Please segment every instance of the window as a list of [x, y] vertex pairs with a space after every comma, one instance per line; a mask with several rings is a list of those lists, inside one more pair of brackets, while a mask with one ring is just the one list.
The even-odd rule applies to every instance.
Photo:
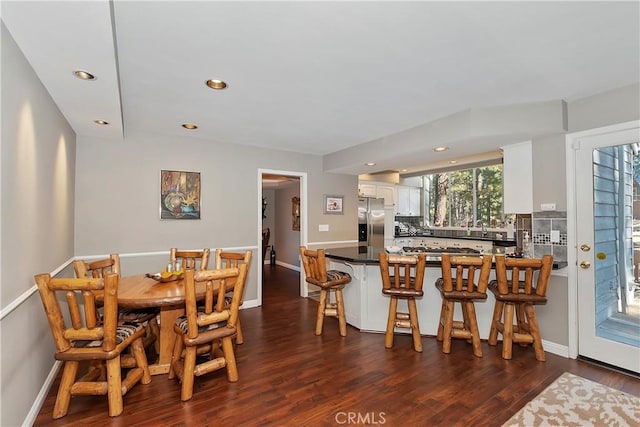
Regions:
[[425, 196], [425, 222], [434, 227], [474, 227], [483, 225], [487, 227], [498, 228], [503, 227], [504, 222], [503, 203], [503, 181], [502, 164], [467, 169], [442, 172], [423, 176]]

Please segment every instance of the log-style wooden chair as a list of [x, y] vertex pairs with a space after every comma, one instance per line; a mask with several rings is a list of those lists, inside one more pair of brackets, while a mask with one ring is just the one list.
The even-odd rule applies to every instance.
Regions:
[[[240, 264], [237, 268], [206, 270], [185, 269], [185, 315], [178, 317], [174, 326], [175, 338], [170, 370], [168, 377], [172, 379], [177, 376], [182, 382], [181, 389], [181, 401], [190, 400], [193, 394], [194, 376], [199, 376], [226, 367], [228, 382], [235, 382], [239, 379], [232, 340], [237, 334], [237, 323], [239, 307], [245, 284], [248, 265]], [[205, 282], [206, 290], [203, 311], [199, 311], [196, 299], [196, 285], [200, 282]], [[209, 353], [209, 359], [196, 364], [196, 356]], [[225, 294], [233, 292], [231, 304], [227, 306]]]
[[202, 250], [179, 250], [176, 248], [171, 248], [170, 253], [170, 262], [175, 266], [177, 261], [180, 261], [183, 269], [190, 269], [207, 270], [210, 254], [210, 249], [206, 248]]
[[[335, 270], [326, 270], [325, 249], [311, 250], [301, 245], [300, 250], [301, 258], [305, 274], [305, 282], [320, 287], [320, 298], [317, 315], [315, 335], [322, 335], [324, 317], [335, 317], [338, 319], [340, 335], [344, 337], [347, 333], [343, 295], [342, 290], [347, 283], [351, 282], [351, 277], [348, 273]], [[333, 293], [335, 300], [331, 299]]]
[[[446, 354], [450, 353], [452, 338], [470, 340], [473, 348], [473, 354], [477, 357], [483, 357], [474, 303], [476, 301], [484, 301], [487, 297], [487, 288], [492, 265], [492, 255], [486, 254], [480, 257], [466, 256], [452, 256], [444, 252], [441, 256], [441, 265], [442, 277], [436, 280], [435, 286], [440, 291], [442, 303], [437, 335], [437, 340], [442, 342], [442, 352]], [[459, 303], [463, 317], [462, 321], [454, 320], [455, 303]], [[476, 272], [480, 272], [477, 279]]]
[[[416, 302], [416, 298], [423, 297], [423, 285], [426, 262], [426, 254], [410, 255], [398, 255], [379, 252], [379, 263], [382, 281], [382, 293], [390, 297], [388, 316], [385, 338], [385, 348], [393, 348], [395, 328], [404, 328], [410, 330], [413, 338], [413, 347], [416, 352], [423, 352]], [[408, 312], [398, 312], [398, 299], [407, 300]]]
[[[146, 332], [143, 341], [145, 349], [154, 344], [156, 352], [159, 352], [158, 338], [160, 334], [157, 318], [159, 314], [159, 310], [154, 308], [144, 309], [137, 309], [119, 308], [119, 321], [133, 322], [143, 324]], [[121, 277], [121, 271], [119, 254], [111, 254], [108, 258], [91, 261], [77, 260], [73, 260], [73, 267], [77, 278], [103, 278], [110, 273], [114, 273]]]
[[[545, 255], [540, 259], [512, 258], [496, 257], [496, 280], [489, 283], [489, 288], [494, 295], [496, 300], [488, 342], [489, 345], [496, 345], [498, 334], [502, 334], [502, 358], [507, 359], [512, 359], [512, 343], [518, 343], [524, 346], [532, 343], [535, 353], [535, 358], [539, 361], [546, 361], [534, 305], [547, 303], [546, 293], [549, 279], [553, 264], [553, 255]], [[538, 274], [534, 285], [534, 273]], [[516, 316], [516, 322], [514, 325], [514, 311]]]
[[[215, 265], [215, 269], [232, 268], [237, 268], [240, 263], [243, 263], [247, 265], [247, 269], [249, 269], [252, 257], [252, 251], [248, 250], [244, 252], [228, 252], [218, 248], [214, 251]], [[236, 343], [240, 345], [244, 342], [240, 320], [239, 316], [236, 323], [237, 331]], [[240, 306], [243, 304], [243, 295], [241, 295]], [[227, 305], [231, 300], [227, 297]]]
[[[38, 274], [35, 278], [44, 307], [56, 347], [54, 358], [63, 362], [63, 371], [53, 411], [53, 419], [67, 415], [71, 397], [77, 395], [108, 395], [109, 416], [119, 416], [123, 410], [123, 397], [136, 383], [148, 384], [151, 379], [142, 340], [145, 333], [144, 328], [137, 324], [119, 324], [117, 295], [119, 276], [114, 273], [109, 273], [103, 278], [76, 278], [52, 279], [49, 274]], [[129, 349], [129, 358], [135, 360], [134, 366], [127, 371], [125, 378], [121, 376], [121, 360]], [[96, 296], [95, 292], [103, 291], [103, 317], [97, 316]], [[71, 325], [67, 325], [57, 294], [64, 293], [62, 300], [66, 300], [67, 310]], [[77, 378], [79, 367], [82, 361], [91, 362], [90, 369], [83, 377]], [[106, 363], [106, 377], [102, 365]]]

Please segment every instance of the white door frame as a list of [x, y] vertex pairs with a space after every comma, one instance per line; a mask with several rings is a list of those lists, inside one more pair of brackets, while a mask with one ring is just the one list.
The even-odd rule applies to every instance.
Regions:
[[[305, 172], [268, 169], [258, 168], [257, 181], [258, 195], [256, 204], [257, 208], [257, 247], [262, 249], [262, 184], [263, 174], [294, 176], [299, 178], [300, 204], [300, 246], [306, 246], [308, 241], [307, 200], [307, 172]], [[258, 273], [257, 294], [257, 302], [258, 306], [262, 306], [262, 275], [263, 267], [257, 269]], [[308, 293], [306, 284], [304, 281], [304, 275], [300, 273], [300, 295], [306, 298]]]
[[565, 143], [567, 195], [567, 226], [569, 231], [567, 236], [568, 286], [568, 352], [570, 358], [577, 358], [579, 354], [578, 301], [578, 287], [577, 278], [578, 274], [577, 221], [577, 203], [575, 189], [577, 184], [576, 179], [576, 164], [574, 148], [581, 138], [590, 137], [624, 131], [640, 127], [640, 120], [633, 121], [567, 134]]

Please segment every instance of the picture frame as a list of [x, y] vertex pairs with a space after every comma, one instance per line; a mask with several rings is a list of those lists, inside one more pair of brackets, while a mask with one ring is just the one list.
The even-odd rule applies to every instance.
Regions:
[[170, 170], [161, 170], [160, 183], [160, 219], [179, 219], [192, 220], [201, 218], [201, 177], [199, 172], [178, 171]]
[[344, 196], [340, 195], [324, 195], [324, 214], [336, 214], [343, 215], [343, 208]]

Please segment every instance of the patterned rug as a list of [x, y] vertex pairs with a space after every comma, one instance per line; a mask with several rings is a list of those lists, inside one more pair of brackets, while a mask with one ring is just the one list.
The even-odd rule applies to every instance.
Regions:
[[626, 426], [635, 427], [640, 426], [640, 398], [569, 373], [565, 372], [541, 393], [526, 405], [508, 421], [502, 427], [515, 426], [519, 427], [526, 426], [576, 426], [580, 427], [593, 426]]

